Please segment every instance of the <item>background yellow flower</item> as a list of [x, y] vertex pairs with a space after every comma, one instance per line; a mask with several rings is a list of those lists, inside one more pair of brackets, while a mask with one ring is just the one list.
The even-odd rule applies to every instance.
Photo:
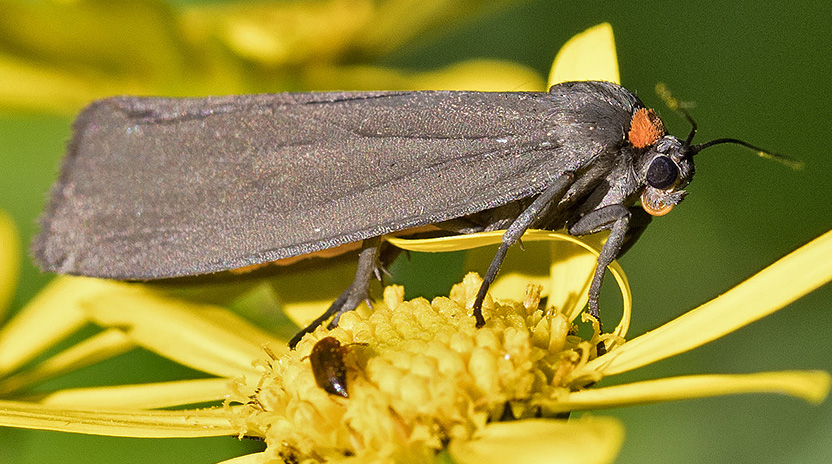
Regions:
[[[280, 2], [298, 8], [300, 17], [340, 17], [335, 26], [318, 27], [302, 22], [290, 50], [301, 49], [308, 65], [282, 69], [277, 48], [246, 46], [246, 39], [229, 40], [227, 23], [209, 21], [203, 9], [180, 13], [151, 1], [129, 2], [129, 9], [88, 10], [94, 21], [49, 10], [61, 5], [85, 5], [89, 2], [0, 2], [0, 95], [16, 88], [30, 88], [31, 99], [7, 99], [0, 110], [0, 207], [13, 215], [26, 244], [36, 230], [34, 221], [54, 176], [69, 131], [72, 109], [100, 93], [149, 92], [175, 95], [293, 89], [354, 88], [372, 81], [379, 88], [406, 87], [419, 72], [441, 73], [460, 61], [477, 58], [509, 60], [536, 70], [541, 83], [559, 46], [575, 33], [604, 20], [613, 22], [623, 83], [662, 113], [672, 132], [687, 133], [687, 125], [663, 108], [651, 89], [661, 79], [684, 100], [695, 100], [701, 140], [727, 135], [740, 137], [805, 160], [808, 168], [796, 173], [756, 158], [734, 147], [719, 148], [703, 157], [688, 200], [667, 217], [658, 220], [623, 261], [633, 288], [636, 312], [631, 335], [649, 330], [727, 289], [830, 227], [832, 178], [827, 111], [832, 105], [826, 76], [830, 75], [829, 3], [821, 0], [779, 5], [747, 1], [664, 4], [658, 11], [630, 2], [567, 3], [536, 0], [483, 15], [478, 1], [457, 2], [453, 11], [428, 11], [403, 8], [375, 16], [367, 6], [408, 2], [354, 2], [342, 1]], [[749, 396], [656, 405], [604, 412], [623, 419], [628, 433], [619, 462], [821, 462], [832, 457], [832, 404], [812, 408], [787, 397]], [[827, 343], [832, 321], [832, 291], [828, 286], [782, 311], [718, 342], [613, 380], [620, 383], [689, 372], [741, 372], [801, 368], [832, 370], [832, 344]], [[214, 462], [258, 445], [229, 439], [137, 440], [0, 429], [0, 462], [113, 462]], [[185, 377], [189, 372], [142, 351], [80, 372], [48, 387], [166, 380]], [[428, 287], [411, 280], [423, 260], [454, 261], [449, 256], [415, 257], [413, 264], [402, 263], [394, 271], [414, 294], [442, 293], [460, 276], [449, 269], [445, 282]], [[26, 301], [48, 280], [25, 261], [13, 310]], [[490, 77], [527, 76], [503, 83], [506, 90], [519, 90], [536, 80], [523, 69], [504, 62]], [[119, 26], [118, 19], [134, 21], [151, 39], [189, 22], [185, 33], [155, 42]], [[235, 29], [256, 43], [281, 43], [253, 24]], [[370, 37], [353, 32], [362, 21], [382, 37], [375, 42], [393, 46], [374, 48]], [[12, 14], [20, 9], [35, 12], [25, 20]], [[120, 34], [120, 41], [105, 41], [107, 31]], [[467, 63], [469, 76], [482, 69]], [[337, 5], [364, 5], [337, 11]], [[605, 301], [616, 304], [614, 289]], [[56, 35], [52, 29], [62, 27], [66, 35]]]

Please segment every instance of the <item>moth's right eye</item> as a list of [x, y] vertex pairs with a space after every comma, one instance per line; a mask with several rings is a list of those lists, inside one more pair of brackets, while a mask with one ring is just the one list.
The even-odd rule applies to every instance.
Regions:
[[651, 162], [646, 174], [646, 180], [649, 185], [658, 189], [667, 189], [675, 184], [679, 175], [679, 170], [675, 162], [667, 156], [656, 156]]

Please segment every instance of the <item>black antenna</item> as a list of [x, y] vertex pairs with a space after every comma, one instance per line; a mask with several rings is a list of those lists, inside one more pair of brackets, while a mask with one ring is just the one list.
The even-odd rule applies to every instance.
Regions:
[[660, 82], [656, 84], [655, 90], [657, 94], [671, 110], [681, 114], [688, 120], [692, 128], [686, 140], [686, 144], [690, 146], [692, 156], [705, 149], [715, 145], [727, 143], [737, 144], [754, 150], [758, 156], [777, 162], [794, 170], [800, 170], [804, 168], [804, 163], [781, 154], [776, 153], [751, 144], [742, 140], [733, 138], [721, 138], [712, 140], [708, 142], [696, 145], [691, 145], [693, 139], [697, 131], [697, 125], [685, 107], [687, 105], [675, 98], [664, 83]]
[[718, 144], [728, 143], [737, 144], [754, 150], [758, 156], [780, 163], [794, 170], [801, 170], [804, 166], [804, 162], [776, 153], [772, 152], [751, 144], [742, 140], [731, 138], [718, 138], [701, 144], [690, 146], [692, 156], [705, 149]]
[[695, 121], [685, 107], [690, 105], [682, 102], [675, 98], [667, 87], [663, 82], [658, 82], [655, 87], [655, 91], [657, 94], [664, 102], [668, 108], [682, 115], [691, 125], [691, 129], [686, 140], [686, 145], [690, 145], [697, 131], [698, 127]]

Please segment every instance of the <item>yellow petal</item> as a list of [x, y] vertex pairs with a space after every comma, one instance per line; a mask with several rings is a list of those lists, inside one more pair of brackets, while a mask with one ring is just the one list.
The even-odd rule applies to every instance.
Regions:
[[[14, 295], [19, 275], [20, 257], [20, 241], [16, 227], [11, 217], [0, 209], [0, 322], [2, 322]], [[4, 82], [1, 78], [0, 82]]]
[[105, 291], [122, 288], [126, 285], [106, 280], [70, 277], [57, 277], [45, 287], [0, 330], [0, 374], [14, 370], [73, 333], [88, 323], [87, 317], [81, 306], [84, 300]]
[[566, 421], [537, 419], [512, 422], [497, 422], [489, 424], [471, 441], [454, 440], [449, 444], [449, 451], [454, 461], [459, 464], [502, 464], [515, 462], [527, 464], [560, 462], [574, 464], [606, 463], [613, 462], [617, 455], [624, 438], [624, 428], [616, 419], [605, 417], [584, 417], [577, 420]]
[[[500, 272], [488, 291], [492, 298], [522, 300], [527, 285], [533, 283], [542, 286], [541, 296], [549, 295], [549, 275], [551, 263], [548, 250], [530, 242], [561, 239], [571, 241], [575, 238], [556, 232], [528, 230], [522, 238], [526, 251], [521, 251], [517, 245], [507, 254]], [[393, 245], [406, 250], [422, 252], [440, 252], [470, 250], [466, 257], [464, 268], [466, 272], [484, 273], [494, 256], [495, 250], [489, 246], [501, 243], [504, 230], [426, 239], [409, 239], [398, 237], [384, 237]], [[576, 278], [581, 280], [581, 276], [572, 276], [573, 287]]]
[[229, 418], [232, 414], [225, 408], [217, 408], [171, 411], [139, 411], [75, 410], [38, 405], [26, 402], [0, 401], [0, 426], [111, 436], [146, 438], [169, 438], [222, 436], [237, 435], [240, 429], [231, 425]]
[[629, 406], [666, 401], [700, 398], [721, 395], [748, 393], [775, 393], [797, 397], [813, 404], [820, 404], [828, 395], [832, 378], [828, 373], [821, 371], [784, 371], [737, 375], [699, 375], [667, 378], [608, 387], [583, 390], [570, 393], [566, 396], [553, 400], [551, 405], [543, 406], [550, 413]]
[[115, 326], [121, 328], [138, 344], [184, 365], [223, 377], [235, 377], [245, 373], [260, 376], [252, 366], [252, 361], [262, 356], [262, 346], [267, 343], [282, 345], [280, 341], [251, 325], [226, 309], [217, 306], [197, 304], [182, 300], [164, 297], [141, 286], [134, 286], [126, 290], [109, 292], [86, 302], [84, 306], [92, 320], [105, 327]]
[[[395, 246], [405, 250], [421, 252], [441, 252], [466, 250], [478, 247], [496, 244], [501, 242], [503, 231], [493, 231], [471, 234], [425, 239], [409, 239], [398, 237], [385, 237], [386, 240]], [[522, 240], [527, 240], [525, 235]]]
[[561, 49], [555, 59], [548, 81], [550, 87], [558, 83], [569, 81], [598, 80], [614, 82], [620, 84], [620, 80], [615, 45], [612, 28], [609, 23], [602, 23], [572, 37]]
[[134, 341], [125, 335], [123, 331], [116, 329], [108, 329], [93, 336], [37, 364], [30, 369], [22, 371], [0, 381], [0, 396], [6, 396], [17, 391], [26, 389], [38, 383], [116, 356], [133, 349], [137, 346]]
[[774, 312], [832, 280], [832, 230], [791, 253], [722, 295], [654, 330], [631, 340], [615, 352], [595, 359], [573, 373], [572, 378], [578, 378], [592, 370], [608, 375], [625, 372], [692, 349], [721, 337]]
[[69, 409], [151, 409], [164, 408], [223, 400], [230, 393], [233, 380], [225, 378], [213, 378], [142, 384], [138, 385], [124, 385], [108, 387], [100, 387], [65, 389], [50, 393], [39, 398], [38, 404]]

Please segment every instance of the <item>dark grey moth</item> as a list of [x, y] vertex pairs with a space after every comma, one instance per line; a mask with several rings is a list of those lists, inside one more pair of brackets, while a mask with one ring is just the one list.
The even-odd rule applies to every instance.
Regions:
[[748, 144], [729, 138], [692, 146], [695, 125], [686, 141], [666, 134], [661, 120], [628, 90], [609, 82], [569, 82], [553, 86], [549, 92], [480, 92], [458, 91], [294, 93], [183, 99], [119, 97], [97, 101], [84, 110], [77, 119], [60, 176], [41, 221], [43, 229], [32, 245], [33, 255], [45, 271], [126, 280], [146, 280], [205, 274], [314, 253], [354, 243], [360, 246], [358, 270], [354, 282], [321, 317], [292, 341], [329, 319], [336, 325], [338, 316], [368, 298], [368, 282], [379, 265], [380, 236], [432, 225], [451, 234], [506, 229], [502, 243], [488, 270], [473, 312], [479, 326], [485, 324], [480, 307], [507, 251], [528, 228], [564, 229], [576, 236], [608, 229], [612, 232], [601, 253], [590, 291], [589, 312], [598, 318], [598, 298], [606, 267], [633, 243], [653, 215], [664, 214], [681, 201], [694, 172], [693, 156], [705, 147], [724, 142]]

